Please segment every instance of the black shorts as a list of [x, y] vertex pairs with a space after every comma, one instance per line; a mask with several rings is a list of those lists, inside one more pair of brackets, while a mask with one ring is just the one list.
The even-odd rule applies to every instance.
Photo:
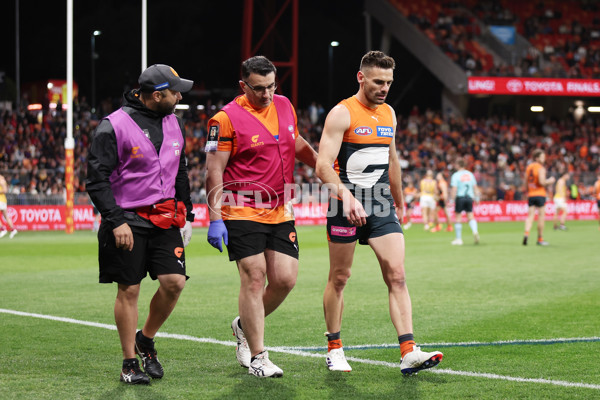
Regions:
[[544, 196], [533, 196], [528, 198], [528, 204], [529, 206], [542, 207], [545, 205], [546, 201], [546, 197]]
[[467, 196], [459, 196], [461, 197], [456, 197], [455, 202], [455, 213], [458, 214], [464, 211], [468, 213], [472, 212], [473, 208], [473, 200], [471, 197]]
[[355, 242], [358, 238], [359, 244], [368, 245], [368, 239], [383, 236], [392, 233], [404, 233], [400, 224], [393, 205], [387, 206], [375, 214], [369, 215], [365, 225], [358, 227], [351, 224], [343, 213], [343, 207], [342, 202], [335, 199], [330, 199], [327, 220], [327, 235], [329, 241], [339, 243], [350, 243]]
[[597, 203], [597, 207], [600, 213], [600, 200], [598, 200]]
[[438, 207], [443, 208], [445, 208], [446, 204], [444, 199], [439, 199], [437, 202]]
[[169, 274], [180, 274], [190, 278], [186, 275], [185, 256], [181, 234], [179, 229], [174, 227], [167, 229], [155, 228], [143, 228], [135, 226], [130, 226], [133, 234], [134, 244], [132, 251], [116, 248], [112, 225], [108, 223], [102, 223], [98, 232], [99, 246], [99, 264], [100, 268], [99, 283], [106, 283], [116, 282], [127, 285], [137, 285], [149, 272], [151, 279], [156, 280], [158, 275]]
[[230, 261], [240, 260], [246, 257], [262, 253], [267, 249], [279, 252], [288, 255], [297, 259], [299, 258], [299, 245], [295, 227], [294, 221], [288, 221], [277, 224], [268, 224], [245, 220], [227, 220], [225, 223], [228, 233], [228, 243], [227, 247]]

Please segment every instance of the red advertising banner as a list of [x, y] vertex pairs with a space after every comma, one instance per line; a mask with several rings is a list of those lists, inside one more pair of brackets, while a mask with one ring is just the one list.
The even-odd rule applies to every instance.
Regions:
[[[23, 231], [66, 230], [66, 206], [8, 206], [8, 214], [17, 230]], [[512, 201], [510, 202], [482, 202], [474, 207], [474, 213], [478, 221], [483, 222], [514, 221], [524, 221], [527, 215], [528, 204], [523, 201]], [[327, 203], [300, 204], [294, 205], [296, 225], [322, 225], [326, 223]], [[568, 220], [595, 220], [598, 216], [598, 207], [596, 201], [577, 201], [568, 203]], [[76, 230], [92, 229], [94, 217], [91, 206], [75, 206], [73, 208], [73, 223]], [[206, 204], [194, 204], [194, 211], [196, 218], [193, 227], [207, 227], [209, 223], [208, 209]], [[418, 223], [422, 222], [421, 211], [417, 203], [413, 209], [411, 218], [412, 222]], [[546, 218], [551, 219], [554, 214], [554, 207], [552, 202], [546, 202]], [[453, 218], [453, 210], [448, 209], [451, 218]]]
[[[495, 201], [493, 202], [481, 202], [477, 205], [474, 205], [473, 211], [476, 218], [479, 222], [525, 221], [528, 213], [528, 206], [526, 201]], [[598, 218], [598, 207], [596, 201], [574, 201], [567, 203], [567, 219], [572, 220], [594, 220]], [[413, 209], [411, 219], [412, 222], [422, 222], [421, 210], [418, 204]], [[554, 206], [553, 202], [546, 202], [545, 208], [547, 220], [554, 218]], [[447, 208], [449, 216], [453, 221], [454, 216], [454, 212], [453, 208]], [[441, 223], [445, 221], [440, 214]]]
[[523, 95], [556, 96], [600, 96], [600, 80], [584, 79], [563, 79], [541, 78], [496, 77], [468, 77], [468, 94]]

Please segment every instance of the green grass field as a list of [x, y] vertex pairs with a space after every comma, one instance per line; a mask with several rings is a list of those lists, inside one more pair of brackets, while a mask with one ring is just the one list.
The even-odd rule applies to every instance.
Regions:
[[[470, 399], [600, 399], [600, 313], [600, 232], [595, 221], [572, 221], [568, 233], [547, 229], [545, 237], [550, 247], [521, 246], [523, 223], [480, 223], [481, 244], [473, 246], [468, 227], [464, 224], [462, 248], [449, 245], [454, 233], [425, 233], [418, 224], [406, 232], [406, 267], [413, 308], [415, 338], [423, 348], [443, 351], [444, 361], [435, 368], [410, 377], [401, 376], [396, 335], [388, 314], [387, 291], [370, 247], [357, 247], [352, 277], [346, 289], [342, 336], [353, 371], [349, 373], [331, 373], [324, 364], [325, 328], [322, 312], [322, 295], [328, 272], [328, 255], [323, 227], [298, 227], [301, 252], [298, 283], [284, 304], [267, 319], [265, 343], [270, 347], [270, 358], [285, 371], [282, 379], [258, 379], [248, 375], [235, 359], [233, 339], [229, 325], [237, 313], [238, 274], [234, 263], [206, 243], [206, 229], [197, 229], [186, 252], [189, 280], [178, 305], [157, 339], [157, 349], [165, 370], [165, 378], [145, 387], [131, 387], [118, 382], [121, 352], [112, 314], [117, 285], [98, 285], [97, 242], [91, 231], [67, 235], [62, 232], [20, 232], [14, 240], [0, 239], [0, 399], [102, 399], [121, 398], [144, 399]], [[148, 278], [141, 284], [140, 327], [146, 317], [148, 303], [158, 284]]]

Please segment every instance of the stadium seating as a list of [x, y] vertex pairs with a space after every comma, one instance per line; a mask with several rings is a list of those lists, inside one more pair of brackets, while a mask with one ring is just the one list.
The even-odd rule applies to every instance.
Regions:
[[[547, 152], [548, 173], [555, 175], [567, 168], [573, 172], [574, 180], [579, 183], [583, 199], [591, 193], [591, 186], [600, 167], [600, 119], [587, 116], [579, 125], [570, 120], [548, 121], [535, 125], [513, 119], [496, 116], [480, 119], [443, 116], [440, 111], [427, 110], [421, 113], [416, 107], [407, 115], [398, 115], [397, 145], [403, 165], [404, 176], [419, 179], [427, 168], [450, 173], [453, 159], [458, 155], [467, 157], [469, 168], [473, 170], [484, 191], [484, 199], [510, 198], [521, 199], [522, 176], [530, 153], [541, 145]], [[13, 204], [47, 204], [43, 201], [64, 202], [64, 113], [28, 111], [18, 113], [4, 110], [0, 115], [0, 172], [9, 182], [9, 201]], [[186, 128], [186, 152], [189, 162], [189, 174], [194, 203], [205, 202], [205, 159], [206, 121], [219, 109], [206, 106], [204, 110], [186, 111], [182, 114]], [[75, 115], [75, 191], [81, 193], [76, 199], [77, 204], [88, 201], [85, 192], [85, 179], [87, 171], [87, 151], [93, 130], [98, 122], [89, 112], [80, 110]], [[322, 128], [324, 109], [312, 105], [310, 109], [298, 109], [298, 123], [301, 134], [317, 149]], [[295, 183], [318, 183], [313, 170], [298, 163]]]

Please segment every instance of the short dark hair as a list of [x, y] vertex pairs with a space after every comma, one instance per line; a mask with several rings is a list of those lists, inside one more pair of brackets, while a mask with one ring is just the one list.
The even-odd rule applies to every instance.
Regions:
[[464, 168], [466, 164], [464, 158], [460, 157], [456, 159], [456, 163], [459, 168]]
[[361, 60], [360, 69], [362, 72], [365, 68], [374, 67], [378, 67], [384, 69], [395, 69], [395, 62], [393, 58], [387, 55], [381, 51], [370, 51], [364, 55]]
[[253, 73], [265, 76], [272, 72], [276, 74], [277, 70], [273, 63], [264, 56], [254, 56], [244, 61], [241, 66], [241, 75], [242, 79], [246, 79]]
[[537, 149], [533, 151], [532, 156], [534, 160], [537, 160], [544, 152], [544, 151], [540, 149]]

